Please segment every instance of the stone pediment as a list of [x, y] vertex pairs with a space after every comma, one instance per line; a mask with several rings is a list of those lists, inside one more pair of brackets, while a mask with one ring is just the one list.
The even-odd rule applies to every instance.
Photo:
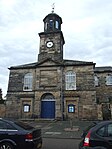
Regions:
[[62, 64], [61, 63], [56, 61], [49, 58], [47, 59], [46, 59], [42, 61], [37, 63], [37, 66], [53, 66], [54, 64], [54, 66]]
[[86, 65], [95, 65], [95, 63], [91, 62], [80, 61], [72, 60], [64, 60], [60, 62], [52, 59], [53, 58], [48, 58], [34, 63], [25, 64], [23, 65], [13, 66], [9, 68], [10, 70], [13, 69], [21, 69], [26, 68], [24, 69], [31, 68], [32, 68], [44, 66], [61, 66], [59, 65], [68, 66], [74, 66], [79, 65], [77, 66]]
[[44, 66], [51, 66], [55, 65], [53, 66], [61, 65], [61, 63], [56, 61], [49, 58], [38, 62], [26, 64], [23, 65], [13, 66], [9, 68], [10, 70], [13, 69], [23, 69], [26, 68], [24, 69], [31, 68], [32, 68]]

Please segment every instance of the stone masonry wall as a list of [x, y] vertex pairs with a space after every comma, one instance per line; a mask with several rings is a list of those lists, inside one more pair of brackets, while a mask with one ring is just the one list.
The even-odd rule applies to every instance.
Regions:
[[[8, 91], [7, 98], [7, 116], [12, 116], [19, 117], [26, 116], [21, 112], [23, 112], [22, 107], [22, 103], [26, 103], [27, 99], [29, 99], [28, 101], [31, 105], [31, 110], [33, 110], [29, 114], [30, 118], [32, 114], [34, 114], [38, 116], [36, 117], [40, 117], [41, 107], [41, 99], [42, 95], [46, 93], [50, 93], [55, 97], [56, 101], [56, 110], [55, 114], [57, 118], [62, 116], [61, 105], [61, 97], [62, 91], [63, 90], [65, 101], [67, 96], [67, 103], [71, 101], [68, 101], [69, 96], [71, 98], [71, 97], [73, 93], [74, 100], [74, 104], [76, 104], [76, 110], [75, 117], [84, 119], [87, 118], [87, 119], [91, 118], [96, 119], [97, 117], [97, 108], [95, 104], [96, 94], [94, 83], [94, 75], [93, 66], [89, 65], [85, 66], [68, 66], [64, 68], [63, 73], [63, 78], [62, 77], [62, 70], [61, 66], [59, 67], [55, 66], [52, 61], [50, 61], [43, 64], [42, 67], [31, 69], [23, 69], [11, 70], [10, 74]], [[76, 74], [76, 90], [69, 91], [65, 90], [65, 75], [67, 71], [74, 71]], [[23, 81], [24, 75], [29, 72], [32, 72], [33, 76], [33, 86], [32, 91], [28, 92], [27, 90], [26, 93], [23, 89]], [[77, 101], [75, 101], [76, 99], [77, 97]], [[64, 114], [67, 116], [65, 112]], [[51, 65], [50, 67], [48, 66]]]
[[1, 118], [5, 117], [6, 111], [6, 109], [5, 104], [0, 104], [0, 117], [3, 117]]
[[104, 103], [107, 102], [105, 103], [110, 102], [112, 105], [112, 86], [110, 85], [106, 85], [106, 76], [110, 73], [104, 72], [106, 73], [102, 72], [104, 73], [96, 73], [96, 77], [97, 76], [99, 80], [99, 84], [100, 85], [96, 86], [96, 91], [97, 103], [99, 104]]

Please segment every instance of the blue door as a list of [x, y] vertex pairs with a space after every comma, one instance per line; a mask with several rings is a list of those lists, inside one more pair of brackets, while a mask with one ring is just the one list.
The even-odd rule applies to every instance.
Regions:
[[55, 118], [55, 101], [41, 101], [41, 118], [47, 118], [51, 119]]

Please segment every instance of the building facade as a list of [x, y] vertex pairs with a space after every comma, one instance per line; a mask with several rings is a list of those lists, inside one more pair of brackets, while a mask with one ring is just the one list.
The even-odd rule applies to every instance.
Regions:
[[[63, 47], [65, 43], [63, 33], [61, 30], [62, 18], [53, 12], [46, 16], [43, 20], [44, 24], [44, 32], [39, 33], [40, 40], [40, 44], [38, 58], [38, 62], [17, 66], [13, 66], [9, 68], [10, 72], [9, 77], [9, 81], [7, 94], [6, 107], [6, 117], [23, 118], [31, 118], [54, 119], [67, 119], [71, 118], [76, 119], [102, 119], [107, 111], [105, 109], [109, 108], [109, 115], [111, 112], [112, 88], [112, 67], [95, 67], [95, 63], [91, 62], [80, 61], [72, 60], [67, 60], [63, 58]], [[106, 104], [107, 108], [104, 108]]]

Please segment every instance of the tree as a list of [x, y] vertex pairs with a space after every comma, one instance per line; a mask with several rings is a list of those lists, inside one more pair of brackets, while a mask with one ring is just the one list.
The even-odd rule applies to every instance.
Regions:
[[2, 95], [2, 89], [0, 87], [0, 100], [3, 100]]

